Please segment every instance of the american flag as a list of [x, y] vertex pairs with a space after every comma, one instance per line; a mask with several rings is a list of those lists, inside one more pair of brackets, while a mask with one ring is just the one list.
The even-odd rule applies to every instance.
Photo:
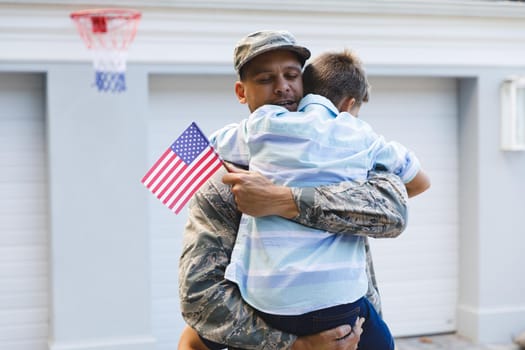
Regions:
[[223, 163], [205, 136], [197, 125], [193, 122], [173, 143], [162, 155], [155, 163], [142, 179], [141, 182], [165, 205], [177, 215], [183, 207], [195, 192], [200, 188], [202, 184], [218, 170]]

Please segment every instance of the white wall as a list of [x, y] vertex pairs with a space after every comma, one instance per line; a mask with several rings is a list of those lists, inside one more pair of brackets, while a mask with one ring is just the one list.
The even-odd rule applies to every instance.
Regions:
[[140, 350], [153, 349], [154, 340], [151, 335], [150, 266], [148, 223], [146, 196], [140, 183], [147, 157], [146, 143], [147, 81], [145, 72], [129, 70], [128, 75], [129, 86], [126, 94], [114, 95], [98, 93], [91, 85], [92, 72], [90, 66], [85, 64], [61, 64], [49, 66], [47, 76], [47, 118], [50, 202], [50, 268], [51, 314], [50, 350], [64, 350], [75, 349]]
[[525, 152], [507, 152], [499, 150], [499, 101], [494, 102], [502, 80], [512, 72], [525, 73], [524, 68], [512, 70], [486, 70], [476, 79], [463, 79], [460, 88], [460, 113], [462, 117], [460, 121], [460, 188], [462, 192], [460, 199], [460, 296], [458, 306], [458, 331], [481, 342], [500, 342], [506, 339], [510, 339], [525, 328], [525, 282], [521, 265], [522, 255], [520, 249], [525, 243], [524, 237], [525, 229], [520, 223], [523, 207], [520, 202], [525, 194], [525, 187], [520, 179], [525, 173]]

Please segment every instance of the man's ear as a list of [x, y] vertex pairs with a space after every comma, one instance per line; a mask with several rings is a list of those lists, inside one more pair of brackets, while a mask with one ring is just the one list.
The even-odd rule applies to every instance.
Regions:
[[235, 86], [234, 84], [235, 93], [237, 97], [239, 102], [242, 104], [246, 104], [246, 99], [244, 86], [242, 82], [240, 81], [236, 81]]

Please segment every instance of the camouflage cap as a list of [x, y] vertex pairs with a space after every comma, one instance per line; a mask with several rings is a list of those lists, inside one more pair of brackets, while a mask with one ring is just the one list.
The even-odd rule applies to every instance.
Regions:
[[296, 53], [300, 59], [303, 66], [305, 62], [310, 56], [310, 51], [306, 48], [297, 44], [295, 37], [290, 32], [281, 30], [265, 30], [263, 31], [259, 31], [249, 34], [238, 42], [234, 51], [234, 67], [238, 74], [244, 65], [249, 61], [257, 56], [266, 52], [279, 49], [292, 51]]

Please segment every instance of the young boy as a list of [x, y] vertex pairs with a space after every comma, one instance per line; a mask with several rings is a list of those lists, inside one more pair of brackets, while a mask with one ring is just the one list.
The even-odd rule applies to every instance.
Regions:
[[[350, 180], [361, 181], [366, 179], [369, 171], [375, 168], [382, 168], [399, 175], [405, 183], [409, 196], [417, 195], [429, 187], [429, 182], [416, 157], [403, 146], [394, 142], [386, 142], [364, 122], [356, 118], [362, 103], [368, 101], [369, 86], [359, 59], [348, 51], [323, 54], [307, 66], [303, 74], [305, 96], [301, 101], [297, 112], [290, 112], [282, 106], [266, 105], [259, 108], [247, 119], [235, 126], [221, 129], [210, 138], [220, 155], [227, 161], [247, 166], [253, 171], [257, 171], [281, 185], [305, 187]], [[365, 317], [359, 349], [394, 349], [393, 339], [386, 325], [365, 296], [368, 285], [363, 237], [328, 233], [309, 228], [276, 216], [256, 218], [243, 214], [230, 264], [226, 270], [226, 278], [238, 284], [242, 296], [271, 326], [296, 335], [312, 334], [343, 324], [353, 324], [358, 317]]]

